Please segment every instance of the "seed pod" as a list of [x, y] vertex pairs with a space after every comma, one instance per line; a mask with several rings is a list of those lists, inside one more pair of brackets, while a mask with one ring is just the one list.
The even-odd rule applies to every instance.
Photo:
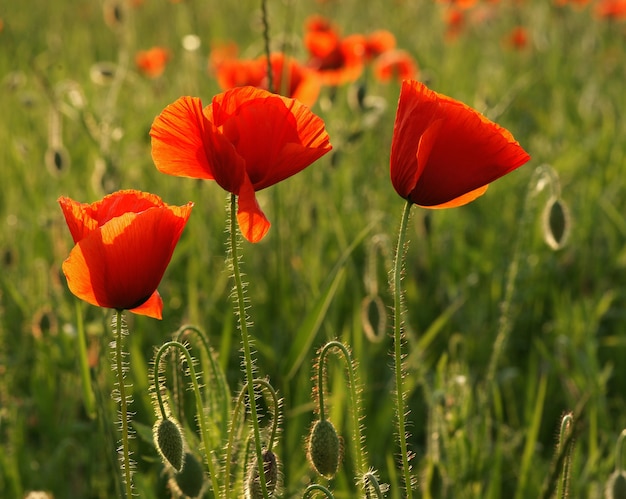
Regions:
[[308, 457], [311, 464], [318, 473], [329, 478], [333, 477], [336, 473], [343, 454], [342, 442], [335, 429], [334, 425], [328, 420], [317, 420], [311, 431], [308, 441]]
[[200, 497], [205, 481], [203, 465], [192, 453], [186, 451], [184, 458], [184, 466], [181, 472], [173, 474], [173, 483], [180, 493], [180, 494], [191, 498]]
[[181, 428], [173, 419], [167, 418], [158, 420], [153, 427], [153, 435], [156, 447], [159, 453], [163, 459], [166, 465], [170, 466], [176, 471], [180, 473], [182, 471], [184, 463], [184, 441]]
[[542, 218], [544, 241], [554, 250], [561, 249], [565, 244], [569, 236], [570, 228], [571, 224], [569, 210], [566, 204], [560, 198], [552, 197], [545, 206]]
[[[263, 460], [265, 480], [267, 491], [271, 497], [277, 488], [279, 475], [278, 472], [278, 463], [275, 454], [270, 450], [264, 450], [262, 454]], [[262, 488], [258, 471], [258, 462], [256, 456], [250, 465], [245, 486], [245, 499], [259, 499], [263, 498]]]

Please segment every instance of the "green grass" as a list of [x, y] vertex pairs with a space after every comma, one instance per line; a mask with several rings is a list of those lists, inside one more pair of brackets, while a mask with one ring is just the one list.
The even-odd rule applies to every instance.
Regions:
[[[588, 10], [558, 9], [546, 0], [501, 3], [487, 24], [468, 28], [454, 43], [446, 40], [441, 5], [431, 2], [346, 2], [269, 2], [270, 36], [300, 38], [305, 17], [316, 12], [332, 17], [346, 34], [388, 28], [421, 65], [421, 78], [433, 89], [468, 103], [510, 130], [533, 158], [526, 166], [493, 184], [483, 198], [460, 209], [429, 212], [413, 208], [405, 270], [409, 428], [418, 498], [538, 498], [550, 476], [562, 415], [574, 410], [574, 440], [569, 483], [571, 497], [599, 497], [614, 466], [615, 441], [626, 424], [625, 316], [626, 294], [626, 188], [623, 173], [626, 156], [626, 70], [626, 24], [595, 19]], [[61, 194], [88, 203], [115, 189], [134, 188], [159, 194], [168, 204], [197, 203], [159, 290], [165, 301], [163, 322], [127, 315], [137, 438], [131, 442], [138, 465], [134, 483], [141, 498], [169, 497], [158, 455], [146, 433], [155, 421], [148, 376], [154, 350], [186, 322], [205, 330], [234, 397], [241, 388], [240, 341], [229, 295], [232, 283], [226, 268], [226, 194], [214, 183], [164, 176], [152, 166], [148, 130], [156, 114], [182, 94], [194, 94], [207, 103], [220, 89], [205, 69], [212, 42], [235, 39], [244, 54], [258, 55], [263, 49], [259, 2], [152, 2], [130, 10], [124, 28], [106, 27], [100, 2], [5, 2], [0, 9], [0, 108], [3, 114], [0, 138], [0, 497], [21, 498], [30, 490], [47, 490], [59, 498], [108, 498], [117, 495], [116, 431], [109, 352], [111, 311], [79, 305], [96, 361], [92, 370], [104, 419], [90, 420], [83, 405], [76, 338], [76, 299], [68, 290], [60, 268], [72, 245], [56, 200]], [[308, 482], [326, 483], [337, 498], [355, 497], [350, 406], [344, 364], [332, 359], [328, 368], [327, 414], [346, 440], [344, 465], [333, 481], [321, 481], [306, 463], [305, 440], [314, 416], [313, 377], [316, 351], [328, 340], [338, 339], [350, 346], [361, 384], [364, 436], [369, 463], [390, 487], [387, 497], [402, 498], [395, 437], [390, 335], [375, 343], [364, 335], [360, 308], [374, 278], [391, 323], [388, 275], [403, 204], [389, 182], [388, 161], [399, 86], [363, 78], [366, 94], [380, 96], [387, 105], [375, 127], [364, 128], [364, 113], [349, 106], [351, 87], [339, 87], [331, 103], [327, 89], [313, 110], [325, 120], [335, 151], [298, 175], [259, 193], [259, 200], [273, 227], [260, 245], [242, 244], [259, 376], [267, 378], [283, 399], [277, 455], [282, 464], [284, 497], [301, 497]], [[564, 249], [552, 251], [542, 239], [541, 214], [550, 191], [536, 192], [525, 206], [535, 168], [548, 163], [559, 177], [561, 196], [571, 212], [571, 236]], [[154, 45], [168, 46], [174, 55], [161, 80], [149, 81], [134, 71], [133, 52]], [[518, 267], [507, 315], [511, 328], [491, 386], [484, 383], [499, 328], [508, 272], [514, 261]], [[118, 90], [95, 84], [88, 75], [93, 64], [130, 57], [129, 71]], [[44, 162], [50, 139], [51, 114], [58, 113], [62, 127], [57, 134], [72, 161], [57, 172]], [[518, 22], [529, 28], [530, 46], [518, 53], [501, 41]], [[90, 135], [90, 122], [120, 130], [109, 144]], [[198, 54], [185, 54], [179, 40], [191, 32], [203, 40]], [[193, 444], [194, 401], [183, 395], [187, 436]], [[68, 81], [84, 95], [84, 109], [71, 104]], [[215, 421], [216, 450], [225, 443], [224, 426]], [[375, 249], [374, 240], [386, 241], [387, 256]], [[219, 400], [212, 403], [209, 417], [223, 409]]]

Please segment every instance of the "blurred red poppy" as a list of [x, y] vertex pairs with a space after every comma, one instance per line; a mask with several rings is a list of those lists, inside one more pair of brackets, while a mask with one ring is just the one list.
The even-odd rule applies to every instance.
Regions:
[[394, 34], [387, 30], [378, 30], [371, 33], [366, 36], [365, 51], [365, 55], [366, 59], [372, 59], [384, 53], [395, 49], [396, 45], [396, 39]]
[[167, 49], [160, 47], [152, 47], [151, 49], [137, 52], [135, 59], [136, 66], [143, 74], [151, 78], [156, 78], [163, 74], [167, 63], [170, 57], [170, 53]]
[[510, 33], [507, 40], [508, 44], [512, 47], [518, 50], [522, 50], [528, 46], [528, 32], [526, 28], [522, 26], [516, 26]]
[[271, 226], [257, 202], [255, 192], [279, 182], [299, 172], [332, 149], [322, 120], [301, 102], [248, 86], [231, 89], [214, 97], [212, 103], [203, 109], [200, 98], [182, 97], [169, 106], [154, 120], [150, 133], [152, 140], [152, 156], [156, 166], [161, 172], [178, 176], [214, 180], [227, 191], [238, 196], [237, 219], [243, 236], [251, 242], [260, 242]]
[[496, 124], [465, 104], [431, 90], [418, 81], [405, 81], [402, 86], [394, 128], [391, 150], [390, 169], [392, 184], [400, 196], [420, 206], [431, 208], [445, 208], [459, 206], [472, 201], [485, 192], [489, 183], [526, 163], [531, 158], [515, 140], [510, 132]]
[[612, 19], [617, 20], [622, 20], [626, 19], [626, 0], [599, 0], [595, 7], [595, 11], [596, 15], [602, 18]]
[[394, 79], [400, 81], [417, 78], [418, 68], [417, 64], [411, 55], [404, 50], [394, 49], [386, 52], [377, 57], [374, 61], [374, 74], [377, 79], [383, 82], [388, 82]]
[[[303, 66], [293, 58], [288, 57], [281, 52], [271, 54], [270, 58], [273, 78], [273, 91], [287, 97], [296, 99], [310, 107], [314, 105], [320, 92], [321, 82], [315, 72]], [[218, 84], [224, 90], [242, 86], [250, 86], [270, 90], [267, 74], [267, 56], [262, 56], [254, 60], [223, 60], [219, 66], [215, 67]]]
[[171, 259], [173, 252], [190, 215], [193, 204], [189, 203], [181, 207], [167, 205], [156, 195], [133, 190], [124, 190], [106, 196], [100, 201], [90, 204], [77, 202], [67, 197], [62, 197], [58, 199], [75, 244], [62, 266], [70, 291], [79, 298], [97, 306], [122, 310], [127, 309], [134, 313], [162, 319], [162, 299], [156, 290]]
[[366, 52], [367, 41], [365, 36], [356, 34], [342, 38], [331, 22], [320, 16], [315, 16], [307, 20], [305, 27], [304, 44], [308, 51], [310, 57], [307, 65], [319, 74], [323, 84], [335, 86], [354, 81], [362, 74]]
[[222, 90], [226, 90], [237, 87], [246, 86], [260, 87], [266, 76], [266, 66], [261, 60], [237, 59], [228, 59], [221, 62], [215, 69], [216, 77], [218, 84]]

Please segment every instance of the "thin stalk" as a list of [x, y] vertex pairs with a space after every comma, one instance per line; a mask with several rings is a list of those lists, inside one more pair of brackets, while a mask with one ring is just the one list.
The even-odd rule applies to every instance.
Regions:
[[618, 438], [616, 446], [615, 463], [615, 469], [620, 472], [624, 471], [624, 467], [625, 463], [624, 462], [626, 453], [626, 449], [624, 449], [625, 445], [626, 435], [626, 429], [623, 429]]
[[231, 194], [230, 213], [230, 239], [231, 261], [235, 286], [235, 303], [238, 313], [239, 323], [242, 339], [244, 363], [250, 408], [250, 413], [254, 436], [255, 449], [257, 458], [261, 488], [264, 499], [269, 499], [265, 477], [261, 438], [256, 405], [255, 391], [254, 390], [253, 361], [251, 351], [250, 340], [247, 327], [247, 318], [244, 291], [239, 264], [236, 216], [236, 198], [235, 194]]
[[330, 341], [324, 345], [319, 355], [317, 382], [318, 388], [318, 398], [319, 416], [321, 420], [325, 420], [324, 395], [323, 382], [325, 361], [327, 353], [332, 349], [339, 349], [342, 353], [347, 366], [350, 395], [351, 411], [353, 422], [353, 435], [357, 477], [363, 477], [365, 473], [365, 454], [362, 447], [363, 441], [361, 432], [360, 417], [361, 414], [356, 379], [356, 375], [351, 356], [346, 346], [342, 343], [338, 341]]
[[404, 260], [407, 227], [412, 203], [407, 200], [402, 216], [394, 265], [393, 283], [394, 295], [394, 363], [395, 376], [397, 424], [398, 436], [400, 448], [404, 481], [407, 499], [412, 499], [412, 484], [408, 451], [405, 419], [406, 413], [403, 386], [403, 379], [402, 344], [403, 339], [402, 326], [402, 298], [401, 279]]
[[126, 499], [132, 499], [132, 478], [131, 463], [129, 447], [129, 414], [128, 410], [129, 396], [126, 392], [125, 375], [126, 370], [124, 365], [122, 344], [123, 340], [123, 310], [116, 310], [114, 322], [115, 331], [114, 358], [114, 363], [116, 378], [116, 383], [119, 396], [120, 410], [120, 421], [122, 437], [122, 453], [121, 457], [124, 487]]
[[370, 495], [370, 488], [374, 490], [375, 495], [376, 499], [383, 499], [384, 495], [378, 480], [373, 472], [369, 472], [364, 475], [363, 480], [366, 491], [366, 495], [369, 499]]
[[306, 499], [310, 497], [313, 492], [317, 491], [322, 492], [326, 497], [328, 499], [334, 499], [334, 497], [330, 490], [323, 486], [319, 484], [312, 484], [307, 487], [304, 493], [302, 499]]
[[556, 497], [560, 499], [565, 499], [568, 497], [570, 472], [572, 455], [572, 439], [568, 438], [570, 433], [573, 432], [573, 414], [569, 413], [562, 417], [561, 422], [557, 452], [565, 455], [561, 472], [560, 479], [557, 485], [557, 492]]
[[212, 486], [215, 496], [219, 493], [219, 485], [217, 481], [217, 473], [211, 455], [210, 437], [207, 424], [201, 396], [200, 388], [192, 357], [187, 348], [182, 343], [175, 341], [170, 341], [165, 343], [160, 347], [155, 356], [155, 391], [162, 418], [165, 419], [167, 415], [162, 398], [162, 394], [159, 385], [159, 374], [161, 359], [162, 355], [170, 348], [177, 348], [182, 352], [188, 365], [189, 373], [196, 403], [196, 408], [197, 418], [205, 451], [205, 455], [209, 471]]
[[91, 382], [91, 375], [88, 360], [86, 335], [80, 302], [76, 300], [76, 318], [79, 361], [85, 411], [90, 419], [95, 419], [97, 414], [94, 394]]
[[[230, 467], [232, 460], [232, 451], [234, 442], [235, 426], [239, 417], [240, 408], [243, 404], [245, 395], [248, 391], [247, 382], [242, 388], [236, 401], [231, 420], [231, 426], [228, 435], [228, 440], [226, 450], [224, 481], [224, 497], [228, 497], [230, 493]], [[278, 423], [279, 401], [276, 392], [270, 383], [263, 379], [255, 379], [254, 383], [264, 388], [269, 392], [272, 399], [272, 404], [274, 412], [274, 416], [272, 419], [272, 425], [268, 443], [267, 449], [271, 451], [278, 431]]]
[[262, 18], [263, 26], [263, 30], [264, 48], [267, 59], [267, 73], [268, 89], [270, 92], [274, 92], [279, 89], [274, 89], [273, 74], [272, 66], [270, 58], [271, 54], [270, 42], [269, 27], [268, 13], [267, 8], [267, 0], [261, 0]]

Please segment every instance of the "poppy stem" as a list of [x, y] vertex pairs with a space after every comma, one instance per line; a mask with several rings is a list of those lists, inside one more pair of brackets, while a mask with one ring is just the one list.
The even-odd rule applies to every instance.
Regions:
[[319, 484], [312, 484], [307, 487], [301, 499], [308, 499], [316, 491], [320, 492], [325, 495], [327, 499], [335, 499], [331, 491], [325, 487]]
[[350, 396], [352, 419], [353, 441], [355, 457], [356, 475], [358, 478], [365, 476], [365, 452], [363, 448], [363, 439], [361, 431], [361, 412], [360, 399], [358, 395], [358, 390], [355, 366], [349, 351], [347, 347], [342, 343], [338, 341], [330, 341], [324, 345], [319, 355], [317, 379], [317, 383], [319, 414], [320, 420], [324, 421], [326, 418], [324, 404], [324, 390], [323, 388], [325, 367], [327, 355], [332, 349], [338, 349], [341, 353], [346, 363]]
[[214, 465], [211, 452], [210, 438], [200, 387], [198, 380], [198, 375], [194, 366], [194, 360], [186, 346], [178, 341], [170, 341], [165, 343], [160, 347], [155, 356], [154, 367], [155, 371], [154, 378], [154, 391], [161, 414], [161, 419], [167, 419], [167, 412], [162, 398], [162, 394], [160, 378], [162, 357], [165, 352], [171, 348], [178, 349], [186, 359], [189, 378], [193, 389], [196, 405], [196, 416], [202, 439], [212, 487], [216, 496], [219, 490], [219, 485], [217, 479], [217, 471]]
[[123, 338], [127, 331], [124, 323], [123, 310], [116, 310], [113, 322], [113, 326], [115, 330], [115, 338], [112, 344], [113, 352], [113, 366], [116, 376], [116, 388], [113, 392], [113, 398], [119, 402], [120, 406], [120, 427], [122, 435], [121, 440], [120, 458], [126, 499], [131, 499], [133, 495], [132, 490], [132, 469], [133, 464], [130, 457], [129, 444], [129, 416], [128, 405], [132, 402], [130, 394], [126, 394], [126, 389], [131, 387], [125, 384], [125, 377], [128, 370], [128, 365], [124, 360], [125, 354], [122, 347], [123, 343]]
[[268, 90], [271, 92], [275, 92], [273, 78], [273, 73], [271, 60], [270, 56], [271, 56], [270, 42], [269, 27], [268, 13], [267, 6], [267, 0], [261, 0], [261, 6], [262, 14], [264, 47], [267, 59], [267, 74]]
[[407, 200], [402, 216], [395, 258], [393, 280], [394, 302], [394, 364], [396, 391], [396, 404], [397, 428], [400, 447], [406, 494], [407, 499], [412, 499], [412, 483], [405, 420], [406, 414], [403, 385], [404, 374], [403, 369], [402, 344], [403, 340], [402, 323], [402, 298], [401, 279], [407, 242], [406, 235], [412, 202]]
[[[230, 497], [230, 484], [232, 455], [236, 425], [239, 418], [240, 409], [243, 405], [245, 396], [248, 391], [247, 382], [242, 388], [236, 400], [231, 419], [230, 428], [229, 428], [224, 470], [224, 493], [223, 497]], [[280, 403], [276, 392], [269, 382], [263, 379], [256, 378], [254, 383], [265, 389], [270, 396], [274, 413], [268, 445], [267, 449], [271, 451], [273, 447], [278, 431], [278, 423]]]
[[255, 448], [257, 458], [259, 478], [261, 489], [264, 499], [269, 499], [265, 475], [262, 445], [256, 405], [256, 398], [254, 386], [254, 365], [251, 352], [250, 338], [248, 332], [248, 318], [246, 310], [246, 303], [239, 263], [236, 215], [236, 194], [231, 194], [230, 199], [230, 258], [235, 284], [235, 291], [234, 295], [236, 312], [241, 332], [246, 380], [248, 388], [249, 407], [254, 436]]

